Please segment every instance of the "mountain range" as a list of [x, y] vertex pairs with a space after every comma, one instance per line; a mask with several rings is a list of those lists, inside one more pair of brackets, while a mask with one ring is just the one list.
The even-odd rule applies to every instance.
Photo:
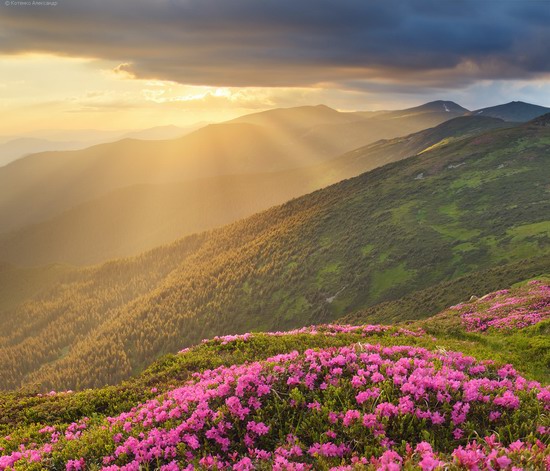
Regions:
[[101, 143], [113, 142], [125, 138], [153, 140], [173, 139], [184, 135], [205, 125], [205, 123], [197, 123], [196, 125], [185, 127], [171, 126], [158, 126], [151, 128], [126, 132], [89, 130], [39, 131], [32, 133], [28, 136], [8, 136], [0, 137], [0, 167], [26, 156], [33, 154], [54, 151], [77, 150], [86, 148]]
[[[221, 228], [191, 236], [133, 258], [118, 260], [68, 273], [61, 281], [35, 298], [1, 315], [6, 327], [0, 339], [2, 362], [0, 373], [7, 388], [38, 382], [46, 388], [80, 388], [116, 382], [137, 372], [160, 354], [171, 352], [209, 336], [257, 330], [275, 330], [329, 321], [386, 302], [391, 302], [441, 283], [505, 265], [513, 272], [515, 264], [527, 264], [550, 254], [547, 156], [550, 145], [550, 131], [545, 118], [514, 126], [490, 119], [492, 129], [482, 129], [488, 121], [475, 116], [449, 122], [449, 128], [477, 129], [454, 138], [438, 128], [429, 131], [434, 137], [429, 142], [416, 135], [393, 143], [406, 154], [414, 150], [414, 141], [423, 141], [415, 155], [383, 166]], [[456, 292], [456, 298], [446, 293], [451, 302], [459, 301], [464, 293]], [[499, 288], [500, 274], [489, 281]], [[416, 313], [415, 318], [433, 313]], [[521, 277], [519, 271], [507, 277]], [[399, 320], [408, 318], [405, 311]]]
[[487, 130], [510, 126], [501, 120], [485, 117], [470, 116], [451, 119], [438, 126], [408, 136], [376, 142], [318, 164], [270, 173], [228, 175], [174, 183], [133, 185], [115, 190], [103, 196], [76, 206], [44, 222], [31, 225], [0, 237], [0, 259], [20, 265], [31, 265], [52, 263], [91, 264], [122, 256], [133, 255], [192, 233], [219, 227], [291, 199], [397, 160], [417, 154], [434, 146], [447, 144], [451, 141]]
[[[0, 169], [0, 215], [5, 232], [42, 221], [74, 206], [105, 194], [116, 189], [138, 184], [155, 184], [181, 182], [217, 176], [270, 172], [314, 164], [382, 138], [394, 137], [423, 129], [427, 126], [421, 117], [425, 112], [434, 122], [432, 107], [424, 111], [416, 111], [410, 116], [406, 111], [392, 119], [365, 118], [353, 113], [341, 113], [324, 106], [272, 110], [247, 116], [236, 121], [207, 126], [179, 139], [150, 141], [130, 139], [95, 146], [79, 151], [40, 153], [16, 161]], [[448, 114], [437, 113], [436, 124], [450, 118]], [[350, 127], [349, 122], [361, 123], [356, 127]]]
[[[29, 265], [55, 262], [90, 264], [121, 256], [133, 255], [191, 233], [218, 227], [290, 199], [421, 150], [414, 148], [408, 154], [378, 149], [365, 149], [364, 145], [379, 139], [405, 135], [468, 113], [466, 109], [450, 101], [438, 101], [400, 111], [342, 113], [324, 106], [278, 109], [245, 116], [231, 122], [208, 126], [176, 140], [141, 141], [130, 139], [73, 152], [52, 152], [33, 155], [0, 169], [0, 216], [3, 222], [0, 238], [0, 260]], [[154, 133], [175, 132], [178, 128], [162, 128], [151, 129], [150, 138]], [[356, 157], [339, 158], [342, 152], [357, 151]], [[522, 104], [534, 114], [542, 107]], [[381, 159], [372, 154], [380, 151]]]
[[500, 119], [511, 122], [527, 122], [550, 112], [550, 108], [518, 101], [513, 101], [508, 103], [485, 108], [470, 112], [474, 115], [481, 115]]

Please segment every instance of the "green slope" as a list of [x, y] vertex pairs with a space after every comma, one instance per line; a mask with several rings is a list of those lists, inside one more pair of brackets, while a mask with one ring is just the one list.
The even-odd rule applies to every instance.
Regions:
[[[342, 113], [324, 106], [309, 106], [274, 110], [242, 117], [238, 120], [206, 126], [177, 139], [153, 140], [124, 139], [75, 151], [47, 152], [31, 155], [0, 168], [0, 218], [3, 232], [15, 230], [31, 224], [42, 222], [76, 206], [121, 188], [135, 185], [183, 182], [226, 175], [251, 174], [280, 171], [319, 163], [365, 144], [384, 138], [391, 138], [416, 132], [455, 117], [456, 113], [435, 113], [428, 111], [430, 119], [426, 121], [422, 112], [411, 115], [405, 110], [400, 111], [404, 115], [391, 120], [365, 119], [353, 113]], [[358, 128], [347, 127], [352, 123], [360, 123]], [[344, 136], [342, 127], [347, 130]]]
[[[27, 226], [17, 231], [0, 236], [0, 259], [19, 265], [36, 265], [57, 262], [76, 264], [92, 264], [119, 257], [134, 255], [172, 241], [189, 234], [219, 227], [291, 199], [391, 162], [414, 155], [434, 146], [446, 145], [451, 141], [491, 129], [509, 126], [501, 120], [473, 116], [456, 118], [432, 128], [403, 137], [380, 141], [360, 148], [322, 164], [280, 172], [243, 175], [226, 175], [204, 179], [166, 184], [134, 185], [118, 189], [100, 197], [76, 206], [44, 222]], [[297, 114], [304, 126], [315, 119], [311, 114], [316, 108], [306, 107], [307, 115]], [[266, 115], [280, 117], [281, 109]], [[331, 114], [342, 115], [333, 110]]]
[[[50, 437], [37, 431], [48, 425], [63, 431], [70, 423], [84, 419], [88, 425], [83, 433], [83, 440], [61, 442], [50, 464], [55, 468], [75, 456], [86, 456], [87, 462], [98, 462], [103, 455], [112, 453], [117, 445], [111, 436], [118, 431], [104, 426], [108, 417], [128, 411], [147, 400], [157, 397], [164, 399], [163, 393], [180, 387], [196, 373], [221, 367], [260, 361], [279, 354], [354, 345], [364, 352], [368, 344], [385, 346], [404, 345], [426, 348], [444, 356], [450, 351], [458, 351], [481, 360], [492, 360], [497, 364], [488, 367], [492, 376], [497, 377], [496, 370], [509, 363], [524, 377], [548, 384], [550, 367], [550, 341], [548, 334], [550, 327], [550, 314], [548, 277], [539, 278], [536, 282], [524, 282], [510, 289], [492, 293], [472, 302], [445, 310], [428, 321], [403, 326], [359, 328], [329, 325], [292, 332], [260, 333], [205, 341], [177, 354], [167, 354], [155, 362], [140, 374], [117, 385], [77, 392], [39, 394], [31, 387], [12, 393], [0, 393], [0, 438], [0, 451], [7, 455], [18, 448], [20, 443], [42, 442]], [[531, 326], [471, 331], [464, 323], [464, 314], [474, 311], [476, 316], [495, 318], [505, 317], [520, 307], [525, 314], [540, 313], [544, 315]], [[516, 427], [507, 429], [500, 439], [511, 441], [518, 440], [519, 422]], [[351, 393], [353, 398], [357, 391], [340, 388], [334, 390], [340, 405]], [[521, 419], [528, 422], [532, 414], [537, 416], [540, 410], [535, 407]], [[287, 421], [271, 424], [282, 429], [293, 422], [290, 416]], [[177, 417], [165, 427], [174, 427], [183, 419]], [[427, 438], [419, 429], [414, 429], [413, 436]], [[353, 408], [359, 407], [352, 400], [346, 407]], [[500, 424], [492, 422], [489, 429], [493, 431]], [[484, 411], [478, 408], [471, 419]], [[525, 433], [532, 432], [528, 425]], [[486, 421], [476, 426], [486, 426]], [[314, 429], [321, 424], [311, 424]], [[145, 429], [137, 428], [136, 434]], [[287, 395], [280, 391], [284, 398], [288, 399]], [[541, 419], [548, 421], [547, 414]], [[307, 387], [302, 393], [308, 395]], [[495, 305], [504, 306], [495, 310]], [[527, 401], [522, 394], [521, 401]], [[405, 436], [407, 429], [401, 431]]]
[[405, 320], [417, 320], [429, 317], [441, 311], [446, 307], [461, 300], [466, 300], [471, 297], [495, 290], [503, 286], [508, 286], [544, 273], [550, 266], [550, 255], [538, 255], [534, 257], [470, 273], [448, 281], [441, 282], [424, 289], [419, 290], [395, 300], [383, 302], [368, 308], [349, 313], [339, 319], [339, 322], [355, 324], [365, 323], [398, 322]]
[[[2, 342], [4, 361], [0, 370], [5, 388], [29, 381], [43, 382], [44, 387], [77, 388], [115, 382], [138, 371], [157, 356], [215, 334], [277, 329], [329, 321], [350, 312], [402, 297], [441, 282], [492, 267], [550, 254], [549, 233], [550, 203], [548, 198], [550, 127], [525, 125], [462, 139], [321, 190], [219, 230], [179, 242], [153, 255], [108, 265], [117, 278], [100, 267], [83, 271], [76, 282], [63, 284], [64, 297], [38, 299], [17, 310]], [[149, 291], [125, 290], [126, 298], [119, 296], [131, 274], [139, 273]], [[144, 271], [155, 270], [168, 259], [174, 268], [169, 275], [150, 281]], [[89, 317], [90, 324], [76, 322], [81, 316]], [[183, 262], [179, 262], [177, 251], [187, 253]], [[90, 315], [89, 306], [96, 306]]]

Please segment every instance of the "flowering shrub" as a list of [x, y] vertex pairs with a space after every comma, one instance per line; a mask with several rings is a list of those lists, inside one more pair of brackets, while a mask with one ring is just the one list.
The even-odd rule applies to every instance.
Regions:
[[492, 293], [473, 302], [454, 306], [450, 309], [460, 312], [462, 323], [468, 331], [484, 332], [490, 329], [506, 330], [521, 329], [538, 323], [550, 317], [550, 286], [540, 281], [531, 281], [526, 286], [513, 291], [503, 290]]
[[64, 430], [45, 428], [39, 431], [46, 439], [0, 457], [0, 471], [15, 465], [22, 469], [47, 468], [74, 470], [88, 469], [123, 470], [158, 469], [166, 470], [223, 469], [243, 470], [262, 469], [286, 470], [419, 469], [547, 469], [550, 465], [550, 389], [523, 378], [509, 365], [498, 369], [490, 361], [478, 362], [474, 358], [453, 352], [433, 352], [419, 347], [360, 344], [345, 347], [280, 354], [261, 362], [222, 367], [196, 374], [191, 381], [119, 415], [91, 425], [85, 420]]
[[[301, 334], [316, 335], [336, 336], [340, 334], [357, 334], [363, 337], [367, 337], [375, 335], [386, 334], [394, 336], [416, 337], [420, 337], [426, 334], [422, 328], [418, 328], [411, 330], [405, 328], [387, 325], [362, 325], [358, 326], [334, 324], [324, 324], [320, 325], [314, 325], [288, 331], [262, 332], [261, 335], [274, 336], [289, 336]], [[203, 345], [211, 343], [215, 344], [226, 345], [236, 342], [246, 342], [253, 338], [258, 334], [246, 333], [244, 334], [236, 335], [216, 336], [212, 339], [206, 339], [202, 340]], [[184, 353], [188, 352], [190, 348], [185, 348], [178, 353]]]

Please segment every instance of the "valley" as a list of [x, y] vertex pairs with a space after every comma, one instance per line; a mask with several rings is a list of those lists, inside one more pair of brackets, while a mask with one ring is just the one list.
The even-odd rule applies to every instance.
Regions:
[[[398, 161], [328, 187], [220, 229], [187, 237], [134, 258], [116, 260], [72, 273], [47, 293], [25, 302], [8, 314], [8, 328], [0, 339], [4, 361], [0, 370], [6, 386], [14, 387], [26, 383], [42, 383], [45, 388], [77, 389], [117, 382], [139, 371], [157, 356], [194, 343], [209, 336], [257, 330], [278, 330], [331, 321], [347, 314], [389, 303], [437, 285], [505, 265], [510, 269], [507, 279], [515, 283], [526, 270], [525, 260], [533, 259], [531, 270], [545, 270], [544, 257], [548, 254], [546, 192], [547, 169], [545, 157], [550, 145], [545, 119], [510, 127], [506, 126], [431, 146], [419, 155]], [[400, 321], [434, 314], [433, 310], [406, 310], [392, 320]], [[485, 282], [484, 290], [498, 289], [499, 275]], [[442, 299], [449, 303], [458, 302], [464, 294], [459, 291]]]
[[241, 0], [58, 0], [0, 2], [0, 471], [550, 471], [550, 60], [550, 1], [349, 0], [345, 1]]

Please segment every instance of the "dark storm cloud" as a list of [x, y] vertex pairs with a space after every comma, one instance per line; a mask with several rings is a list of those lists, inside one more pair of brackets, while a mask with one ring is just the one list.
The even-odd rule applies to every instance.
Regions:
[[373, 83], [410, 82], [412, 88], [461, 86], [483, 78], [530, 78], [550, 71], [550, 56], [547, 48], [550, 43], [550, 2], [543, 0], [300, 0], [119, 0], [108, 2], [97, 0], [59, 0], [59, 6], [50, 8], [16, 7], [0, 7], [0, 52], [40, 51], [79, 56], [88, 56], [120, 61], [124, 70], [139, 77], [171, 80], [183, 83], [232, 86], [304, 86], [321, 83], [353, 84], [352, 88], [368, 87]]

